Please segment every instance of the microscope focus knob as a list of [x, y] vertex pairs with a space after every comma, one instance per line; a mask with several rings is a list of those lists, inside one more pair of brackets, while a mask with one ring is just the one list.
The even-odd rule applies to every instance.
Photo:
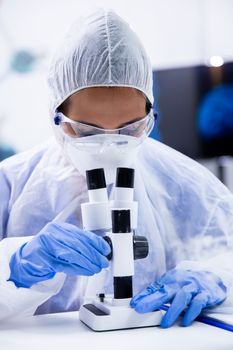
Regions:
[[113, 249], [111, 238], [108, 236], [104, 236], [103, 238], [109, 245], [111, 249], [110, 253], [106, 256], [108, 260], [111, 260], [112, 259], [112, 255]]
[[134, 235], [133, 238], [133, 246], [134, 256], [134, 260], [142, 259], [147, 257], [149, 252], [149, 246], [148, 241], [145, 236], [140, 236]]

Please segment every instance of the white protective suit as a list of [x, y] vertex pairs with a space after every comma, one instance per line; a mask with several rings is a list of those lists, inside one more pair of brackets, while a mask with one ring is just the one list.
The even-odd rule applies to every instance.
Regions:
[[[222, 279], [228, 290], [227, 298], [222, 305], [214, 308], [214, 312], [233, 312], [233, 270], [232, 266], [233, 216], [233, 196], [223, 184], [207, 170], [194, 161], [161, 143], [148, 138], [143, 142], [134, 165], [136, 173], [135, 186], [135, 199], [139, 204], [139, 217], [137, 233], [148, 238], [150, 250], [148, 258], [135, 262], [134, 295], [164, 273], [175, 266], [191, 269], [212, 271]], [[100, 274], [93, 277], [72, 277], [59, 273], [51, 280], [38, 283], [28, 289], [16, 287], [13, 282], [9, 282], [9, 261], [13, 252], [32, 236], [37, 234], [49, 222], [67, 222], [81, 226], [80, 203], [88, 200], [85, 179], [68, 159], [63, 147], [63, 139], [59, 136], [59, 142], [51, 140], [27, 152], [14, 156], [0, 164], [0, 251], [0, 321], [18, 316], [72, 310], [78, 310], [85, 296], [102, 290], [111, 291], [111, 269], [106, 269]], [[148, 58], [138, 39], [126, 23], [113, 12], [99, 11], [82, 22], [77, 33], [74, 25], [65, 46], [55, 59], [49, 74], [49, 82], [51, 90], [51, 103], [50, 110], [52, 118], [57, 107], [71, 94], [85, 87], [96, 86], [130, 86], [142, 91], [152, 103], [152, 74]], [[109, 186], [110, 197], [114, 194]]]

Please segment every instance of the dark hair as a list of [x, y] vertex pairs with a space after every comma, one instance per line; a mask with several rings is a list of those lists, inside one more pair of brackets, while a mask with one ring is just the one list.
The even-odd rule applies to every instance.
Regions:
[[145, 107], [146, 111], [146, 115], [148, 115], [152, 108], [152, 106], [151, 102], [147, 99], [146, 100], [146, 106]]
[[69, 103], [69, 97], [64, 101], [63, 101], [61, 105], [58, 106], [57, 111], [58, 112], [60, 112], [66, 114], [66, 109]]

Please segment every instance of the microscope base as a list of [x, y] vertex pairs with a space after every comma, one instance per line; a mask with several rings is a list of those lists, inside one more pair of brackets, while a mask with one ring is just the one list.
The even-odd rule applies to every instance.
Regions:
[[161, 311], [156, 311], [148, 313], [142, 314], [137, 313], [135, 310], [128, 306], [118, 306], [112, 305], [108, 302], [93, 301], [93, 303], [87, 304], [82, 305], [79, 312], [79, 316], [80, 320], [90, 328], [95, 331], [104, 331], [124, 329], [136, 328], [156, 326], [160, 325], [163, 314]]

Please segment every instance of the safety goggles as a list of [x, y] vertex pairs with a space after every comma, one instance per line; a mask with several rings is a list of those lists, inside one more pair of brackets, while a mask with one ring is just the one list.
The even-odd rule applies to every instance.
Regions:
[[151, 110], [149, 114], [143, 118], [135, 122], [126, 125], [120, 128], [114, 129], [105, 129], [97, 127], [87, 124], [81, 122], [75, 121], [67, 117], [61, 112], [57, 112], [54, 118], [54, 123], [60, 127], [63, 133], [73, 138], [79, 138], [104, 134], [114, 134], [131, 136], [136, 137], [148, 136], [153, 129], [154, 123], [157, 118], [157, 113], [155, 113]]

